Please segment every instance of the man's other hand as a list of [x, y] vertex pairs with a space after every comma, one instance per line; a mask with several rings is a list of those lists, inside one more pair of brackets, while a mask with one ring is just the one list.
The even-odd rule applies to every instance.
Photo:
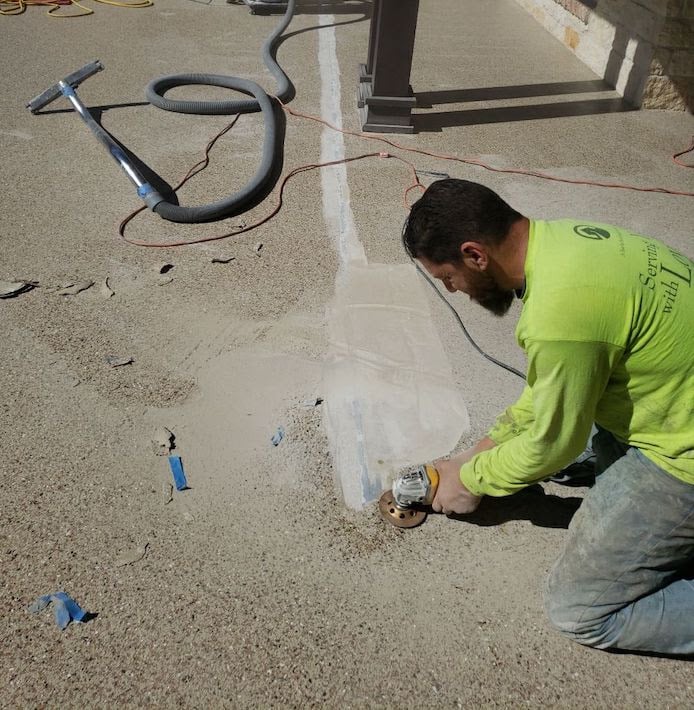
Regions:
[[473, 512], [477, 509], [482, 497], [472, 494], [462, 483], [460, 479], [460, 468], [479, 452], [494, 447], [492, 440], [484, 439], [475, 446], [448, 459], [438, 459], [432, 463], [439, 473], [440, 481], [432, 505], [433, 510], [447, 515], [454, 514], [468, 514]]

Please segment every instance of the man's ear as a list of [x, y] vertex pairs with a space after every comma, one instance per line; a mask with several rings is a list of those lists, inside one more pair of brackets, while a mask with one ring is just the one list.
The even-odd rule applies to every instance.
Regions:
[[489, 261], [489, 256], [486, 247], [480, 243], [472, 241], [461, 243], [460, 250], [463, 261], [466, 266], [476, 271], [486, 271]]

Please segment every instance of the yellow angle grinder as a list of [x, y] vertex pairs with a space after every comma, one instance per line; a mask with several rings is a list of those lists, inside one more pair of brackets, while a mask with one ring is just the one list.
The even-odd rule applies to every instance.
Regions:
[[413, 528], [424, 522], [430, 510], [439, 482], [439, 473], [432, 464], [425, 464], [407, 471], [396, 478], [391, 489], [384, 492], [379, 500], [379, 510], [382, 517], [392, 525], [403, 528]]

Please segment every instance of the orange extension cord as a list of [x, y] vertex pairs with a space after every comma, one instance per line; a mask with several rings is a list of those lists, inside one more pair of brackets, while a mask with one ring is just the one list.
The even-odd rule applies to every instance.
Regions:
[[678, 160], [679, 157], [684, 155], [694, 150], [694, 135], [692, 141], [688, 148], [673, 155], [672, 158], [675, 163], [683, 167], [688, 168], [694, 168], [694, 164], [688, 164]]
[[[370, 158], [392, 158], [409, 167], [413, 176], [413, 182], [404, 190], [403, 201], [405, 209], [410, 210], [406, 199], [413, 189], [426, 189], [419, 179], [416, 167], [412, 162], [386, 151], [377, 151], [322, 163], [312, 163], [299, 166], [288, 172], [280, 183], [274, 208], [264, 217], [250, 225], [244, 225], [224, 234], [202, 237], [191, 240], [161, 243], [152, 243], [125, 237], [125, 228], [132, 219], [147, 208], [143, 205], [123, 219], [118, 228], [119, 235], [128, 243], [138, 246], [156, 248], [169, 248], [219, 240], [250, 231], [266, 223], [278, 214], [282, 207], [285, 188], [289, 180], [298, 174], [319, 168], [348, 163]], [[679, 191], [658, 187], [641, 187], [618, 183], [611, 183], [563, 178], [536, 171], [508, 168], [496, 168], [475, 158], [466, 158], [403, 146], [392, 140], [360, 132], [341, 129], [318, 117], [293, 110], [274, 97], [288, 114], [322, 124], [340, 133], [382, 143], [396, 149], [439, 159], [477, 166], [493, 172], [514, 174], [570, 184], [666, 194], [689, 197], [694, 197], [694, 192]], [[209, 152], [219, 138], [230, 130], [238, 120], [238, 116], [209, 141], [205, 149], [205, 154], [202, 160], [191, 168], [174, 189], [174, 193], [179, 190], [188, 180], [201, 171], [209, 164]], [[690, 168], [694, 167], [679, 160], [680, 157], [694, 150], [694, 137], [692, 143], [688, 148], [675, 154], [672, 158], [677, 165]]]
[[[29, 6], [41, 6], [50, 8], [46, 14], [55, 18], [72, 18], [85, 16], [94, 14], [94, 10], [83, 5], [77, 0], [0, 0], [0, 15], [16, 15], [24, 13]], [[139, 8], [148, 7], [153, 5], [153, 0], [131, 0], [130, 2], [123, 0], [92, 0], [95, 2], [122, 8]], [[55, 14], [62, 7], [71, 7], [73, 6], [80, 8], [80, 12], [73, 12], [66, 14]]]

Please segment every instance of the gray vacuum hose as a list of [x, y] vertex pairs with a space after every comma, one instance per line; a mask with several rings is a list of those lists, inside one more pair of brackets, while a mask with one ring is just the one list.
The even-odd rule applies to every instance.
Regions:
[[[152, 209], [163, 218], [173, 222], [194, 223], [218, 220], [241, 211], [266, 184], [271, 178], [275, 162], [274, 150], [277, 133], [277, 123], [272, 99], [261, 86], [252, 81], [230, 76], [206, 74], [179, 74], [160, 77], [152, 81], [146, 88], [146, 97], [150, 103], [164, 110], [175, 112], [208, 115], [228, 115], [261, 111], [265, 127], [261, 161], [257, 171], [249, 183], [239, 191], [220, 201], [197, 207], [184, 207], [163, 199]], [[291, 97], [293, 88], [288, 78], [274, 58], [274, 51], [282, 34], [290, 24], [297, 0], [289, 0], [283, 19], [263, 45], [262, 53], [264, 62], [277, 81], [277, 96], [282, 102]], [[254, 99], [221, 101], [187, 101], [166, 99], [164, 93], [172, 88], [187, 85], [209, 85], [232, 89], [253, 97]]]

